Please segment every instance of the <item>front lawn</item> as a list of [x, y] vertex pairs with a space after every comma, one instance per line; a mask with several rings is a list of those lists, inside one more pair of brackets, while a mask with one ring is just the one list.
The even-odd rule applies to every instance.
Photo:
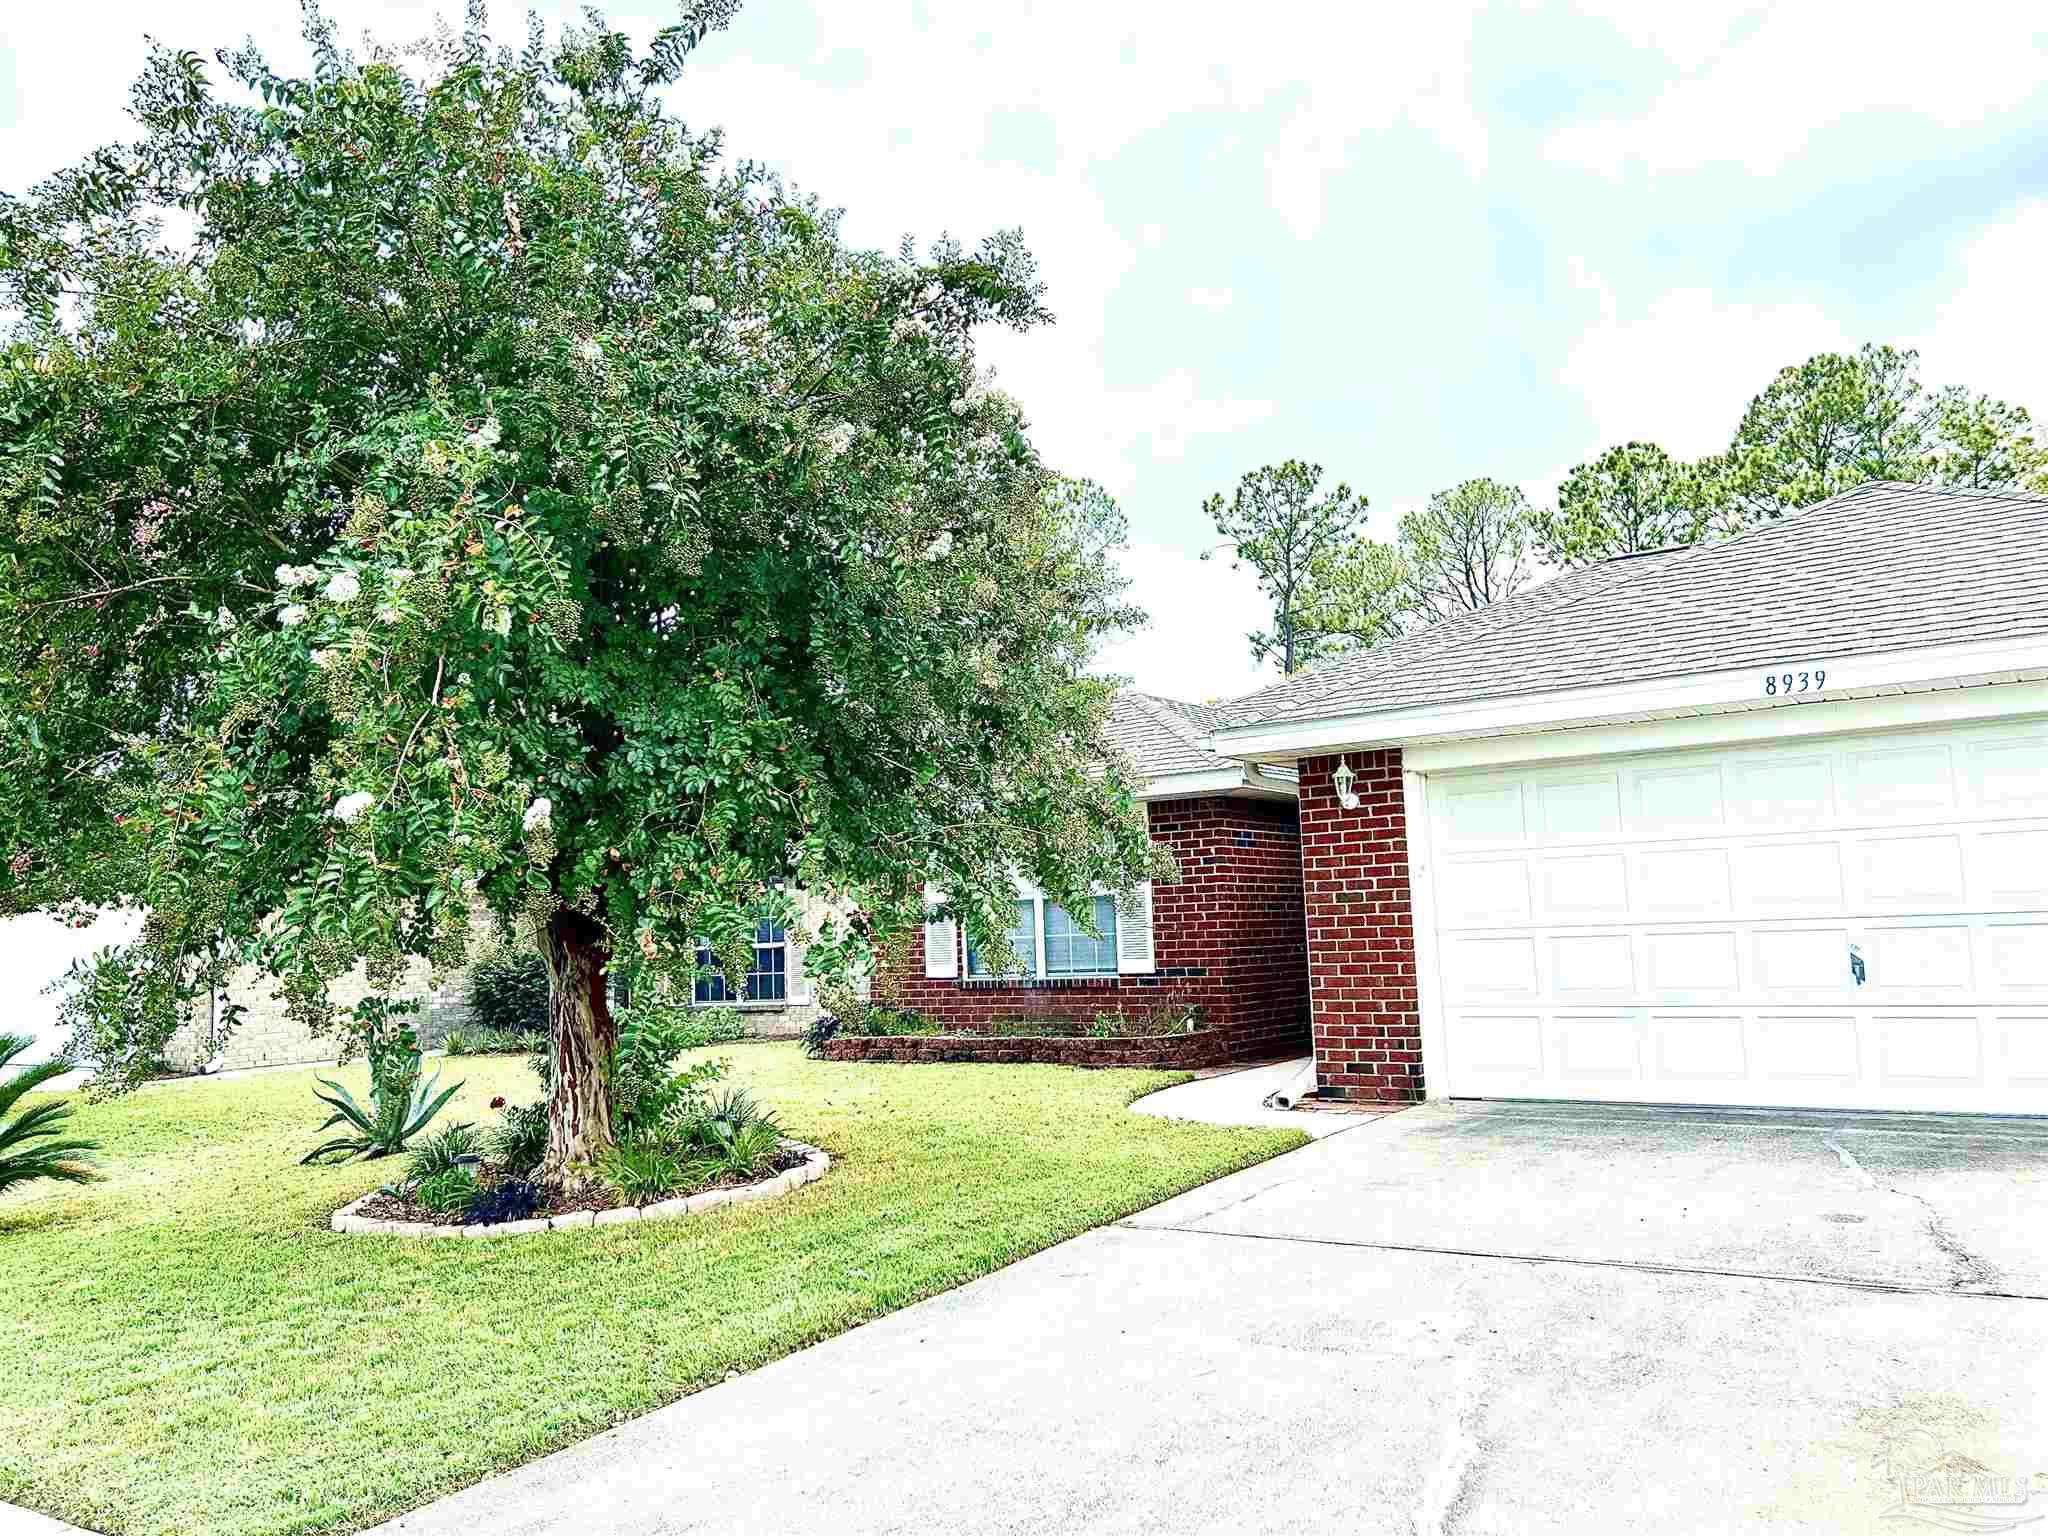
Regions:
[[[1301, 1143], [1299, 1132], [1200, 1126], [1127, 1113], [1129, 1100], [1177, 1080], [1176, 1074], [1036, 1067], [862, 1065], [808, 1061], [789, 1044], [712, 1048], [799, 1139], [826, 1148], [836, 1161], [826, 1179], [787, 1197], [677, 1221], [486, 1241], [340, 1237], [325, 1230], [330, 1211], [396, 1174], [392, 1163], [298, 1168], [320, 1119], [309, 1071], [154, 1087], [109, 1106], [82, 1106], [74, 1126], [106, 1146], [108, 1182], [80, 1190], [40, 1185], [0, 1207], [0, 1497], [110, 1533], [276, 1533], [358, 1529], [1145, 1206]], [[533, 1076], [516, 1058], [451, 1061], [443, 1081], [467, 1080], [442, 1120], [491, 1121], [490, 1096], [537, 1097]], [[343, 1075], [360, 1094], [367, 1076], [359, 1065]]]

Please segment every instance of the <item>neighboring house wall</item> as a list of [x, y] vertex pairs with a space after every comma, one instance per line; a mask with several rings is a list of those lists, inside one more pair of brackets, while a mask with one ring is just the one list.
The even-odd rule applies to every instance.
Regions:
[[[334, 1061], [341, 1037], [315, 1035], [288, 1013], [274, 980], [246, 967], [231, 978], [226, 992], [245, 1009], [238, 1024], [221, 1047], [210, 1010], [204, 1003], [195, 1008], [193, 1021], [172, 1038], [167, 1054], [173, 1068], [195, 1072], [218, 1060], [217, 1070]], [[414, 1022], [424, 1046], [437, 1049], [450, 1028], [460, 1027], [468, 1018], [467, 972], [451, 978], [438, 990], [431, 987], [429, 969], [424, 960], [410, 963], [393, 995], [424, 1004]], [[331, 985], [330, 995], [337, 1008], [350, 1007], [371, 991], [360, 966]]]
[[962, 954], [956, 954], [956, 977], [927, 977], [920, 949], [876, 981], [877, 1001], [908, 1008], [959, 1032], [982, 1032], [998, 1021], [1050, 1018], [1086, 1023], [1099, 1012], [1136, 1012], [1184, 1002], [1201, 1006], [1206, 1027], [1224, 1031], [1232, 1059], [1254, 1059], [1296, 1052], [1307, 1044], [1307, 988], [1299, 836], [1292, 802], [1247, 798], [1206, 797], [1153, 801], [1149, 808], [1151, 835], [1175, 852], [1182, 878], [1153, 888], [1154, 971], [1148, 974], [1021, 981], [967, 977]]
[[1340, 808], [1331, 781], [1337, 757], [1308, 758], [1299, 762], [1303, 889], [1305, 893], [1313, 1038], [1322, 1095], [1358, 1101], [1407, 1102], [1422, 1099], [1424, 1088], [1417, 975], [1401, 753], [1392, 749], [1347, 754], [1359, 806], [1353, 811]]
[[[218, 1060], [217, 1070], [333, 1061], [337, 1056], [338, 1036], [316, 1036], [289, 1015], [273, 981], [252, 969], [243, 969], [231, 979], [227, 992], [244, 1007], [242, 1019], [221, 1048], [207, 1006], [195, 1008], [193, 1020], [173, 1038], [168, 1053], [173, 1068], [195, 1072]], [[428, 963], [415, 960], [409, 964], [394, 995], [423, 1003], [414, 1021], [424, 1047], [440, 1049], [451, 1030], [465, 1027], [470, 1021], [469, 974], [465, 969], [433, 988]], [[820, 1010], [805, 964], [806, 948], [800, 936], [792, 932], [787, 945], [787, 996], [779, 1002], [716, 1004], [738, 1010], [752, 1037], [781, 1038], [797, 1036]], [[329, 993], [337, 1009], [351, 1006], [370, 991], [360, 967], [333, 983]], [[830, 911], [826, 904], [806, 895], [800, 898], [807, 921]]]

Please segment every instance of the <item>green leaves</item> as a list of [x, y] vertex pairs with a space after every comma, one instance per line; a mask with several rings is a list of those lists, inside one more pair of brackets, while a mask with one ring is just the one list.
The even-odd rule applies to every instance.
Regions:
[[[595, 24], [507, 58], [474, 27], [405, 71], [344, 55], [316, 13], [311, 78], [286, 78], [243, 49], [218, 81], [191, 55], [154, 54], [136, 93], [142, 135], [1, 211], [0, 305], [16, 312], [0, 375], [0, 752], [0, 911], [125, 900], [152, 914], [142, 947], [83, 982], [78, 1019], [100, 1066], [160, 1059], [184, 998], [242, 962], [275, 975], [294, 1014], [317, 1029], [375, 1030], [376, 1019], [334, 1007], [330, 983], [362, 964], [374, 991], [466, 958], [480, 916], [512, 931], [569, 906], [601, 925], [615, 960], [688, 986], [702, 936], [735, 946], [776, 891], [815, 890], [865, 914], [858, 926], [804, 909], [823, 956], [850, 968], [911, 911], [928, 879], [992, 910], [1012, 868], [1074, 893], [1150, 871], [1143, 818], [1098, 740], [1110, 689], [1084, 672], [1101, 640], [1133, 620], [1107, 555], [1123, 531], [1113, 503], [1038, 463], [1020, 409], [982, 377], [970, 338], [989, 323], [1026, 328], [1047, 318], [1031, 257], [1015, 232], [890, 256], [846, 248], [833, 214], [671, 118], [653, 92], [733, 11], [705, 0], [636, 59], [625, 37]], [[162, 249], [141, 211], [168, 202], [193, 210], [195, 242]], [[76, 293], [75, 334], [48, 299]]]

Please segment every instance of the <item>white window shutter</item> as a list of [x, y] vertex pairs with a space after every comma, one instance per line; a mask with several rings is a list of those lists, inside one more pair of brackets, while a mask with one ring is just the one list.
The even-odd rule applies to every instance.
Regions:
[[1153, 929], [1152, 882], [1141, 883], [1118, 902], [1116, 914], [1118, 969], [1122, 974], [1149, 974], [1155, 971]]
[[[957, 925], [951, 918], [926, 922], [924, 930], [924, 973], [927, 978], [952, 978], [958, 975]], [[927, 884], [923, 893], [927, 910], [939, 903], [940, 895], [935, 885]]]

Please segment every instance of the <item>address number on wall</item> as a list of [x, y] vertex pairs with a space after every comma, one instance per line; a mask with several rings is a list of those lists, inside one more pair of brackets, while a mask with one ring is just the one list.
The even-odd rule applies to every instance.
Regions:
[[1822, 667], [1792, 671], [1774, 672], [1764, 675], [1763, 692], [1767, 697], [1824, 691], [1828, 673]]

